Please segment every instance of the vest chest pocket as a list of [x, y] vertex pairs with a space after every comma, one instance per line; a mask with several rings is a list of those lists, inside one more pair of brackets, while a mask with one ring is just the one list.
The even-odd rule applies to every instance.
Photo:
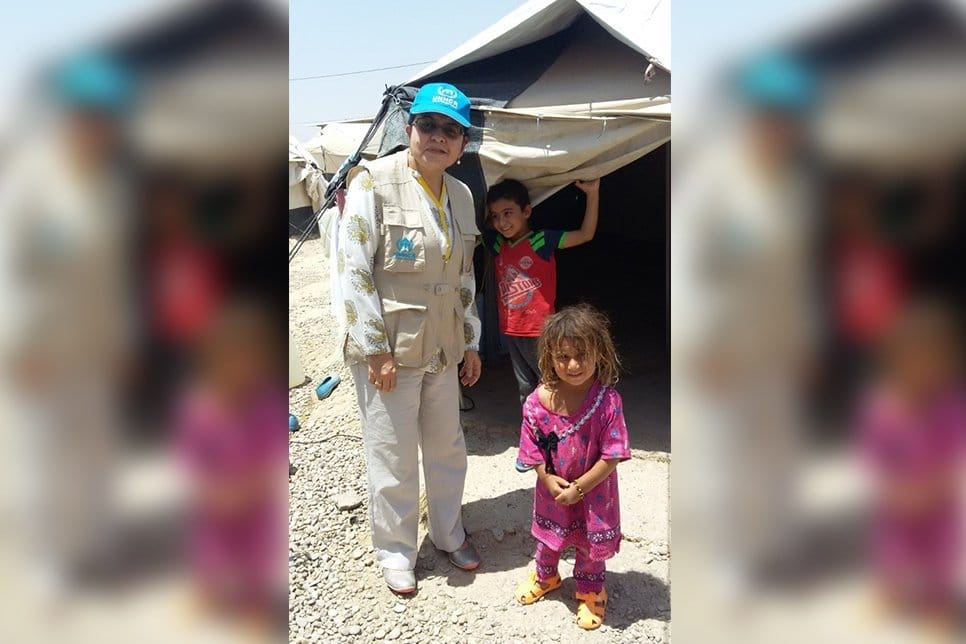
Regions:
[[405, 210], [398, 207], [385, 205], [382, 212], [383, 218], [382, 228], [385, 249], [384, 270], [392, 272], [416, 272], [425, 270], [425, 233], [422, 220], [419, 212], [415, 210]]

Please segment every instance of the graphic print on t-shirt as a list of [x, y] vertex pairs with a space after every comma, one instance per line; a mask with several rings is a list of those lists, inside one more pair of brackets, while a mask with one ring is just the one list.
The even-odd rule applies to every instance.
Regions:
[[548, 316], [553, 313], [556, 288], [556, 269], [554, 253], [561, 246], [566, 233], [562, 231], [541, 230], [530, 232], [527, 236], [514, 242], [509, 241], [493, 231], [484, 231], [485, 245], [495, 258], [496, 288], [496, 297], [498, 304], [500, 331], [508, 335], [520, 337], [538, 337], [543, 323]]
[[509, 309], [520, 309], [530, 304], [535, 294], [542, 284], [539, 278], [532, 277], [510, 264], [506, 269], [502, 279], [499, 283], [498, 288], [502, 304]]

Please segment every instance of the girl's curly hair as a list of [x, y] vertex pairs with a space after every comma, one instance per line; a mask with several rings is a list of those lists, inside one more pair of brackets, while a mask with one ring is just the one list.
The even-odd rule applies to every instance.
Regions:
[[580, 353], [592, 353], [595, 357], [595, 376], [602, 384], [613, 385], [618, 382], [620, 363], [610, 331], [610, 322], [604, 314], [589, 304], [581, 304], [567, 307], [552, 315], [544, 322], [538, 344], [538, 360], [542, 383], [550, 387], [557, 385], [560, 380], [554, 369], [554, 356], [559, 350], [562, 343], [566, 340]]

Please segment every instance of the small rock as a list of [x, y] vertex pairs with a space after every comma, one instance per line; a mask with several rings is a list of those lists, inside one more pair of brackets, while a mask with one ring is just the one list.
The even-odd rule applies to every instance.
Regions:
[[384, 639], [386, 636], [386, 631], [382, 629], [380, 629], [375, 632], [374, 637], [376, 639]]
[[390, 641], [395, 640], [399, 638], [401, 634], [401, 630], [397, 627], [398, 628], [394, 628], [387, 634], [385, 639], [390, 640]]
[[359, 559], [365, 554], [365, 550], [362, 548], [357, 548], [357, 549], [353, 551], [352, 555], [351, 555], [354, 560], [358, 560]]
[[334, 501], [337, 508], [341, 511], [350, 511], [362, 506], [362, 498], [354, 494], [348, 493], [344, 493], [335, 497]]
[[400, 603], [396, 603], [393, 608], [394, 612], [398, 614], [405, 612], [406, 608], [405, 604]]
[[348, 631], [349, 636], [358, 636], [363, 631], [359, 625], [354, 624], [349, 626]]
[[501, 542], [505, 539], [505, 531], [499, 528], [492, 529], [493, 536], [496, 541]]

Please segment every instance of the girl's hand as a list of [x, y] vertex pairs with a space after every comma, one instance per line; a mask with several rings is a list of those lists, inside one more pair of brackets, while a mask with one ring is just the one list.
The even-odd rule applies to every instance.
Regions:
[[568, 483], [568, 487], [555, 497], [556, 502], [566, 506], [572, 505], [576, 503], [580, 500], [579, 493], [576, 488]]
[[548, 490], [555, 499], [568, 488], [570, 487], [570, 483], [561, 477], [547, 474], [544, 480], [544, 484]]
[[463, 366], [459, 374], [461, 383], [465, 386], [473, 386], [479, 380], [481, 373], [481, 360], [477, 351], [473, 350], [466, 350], [464, 354]]
[[584, 181], [579, 180], [575, 182], [575, 186], [586, 194], [596, 194], [599, 192], [600, 180], [601, 179], [597, 178], [592, 180]]

